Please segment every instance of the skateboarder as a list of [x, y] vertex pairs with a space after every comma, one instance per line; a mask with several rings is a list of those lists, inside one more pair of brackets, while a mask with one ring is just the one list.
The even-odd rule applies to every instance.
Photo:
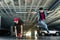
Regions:
[[49, 34], [49, 31], [46, 23], [45, 22], [46, 17], [47, 15], [46, 16], [47, 13], [42, 7], [40, 8], [39, 9], [37, 13], [37, 18], [38, 18], [37, 22], [38, 20], [38, 25], [42, 27], [40, 28], [44, 28]]
[[14, 18], [14, 24], [15, 32], [15, 36], [19, 38], [20, 37], [22, 37], [23, 29], [23, 21], [22, 20], [18, 18]]

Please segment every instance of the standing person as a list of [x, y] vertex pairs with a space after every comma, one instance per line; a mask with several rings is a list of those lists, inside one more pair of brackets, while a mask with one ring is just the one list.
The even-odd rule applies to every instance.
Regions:
[[47, 12], [45, 10], [44, 11], [42, 7], [40, 8], [39, 9], [37, 13], [37, 15], [38, 21], [37, 19], [39, 27], [41, 24], [42, 27], [40, 28], [44, 28], [49, 34], [49, 31], [46, 23], [45, 22], [46, 17], [47, 15], [46, 16]]
[[15, 34], [17, 38], [22, 37], [23, 30], [23, 26], [21, 25], [23, 25], [23, 21], [22, 20], [18, 18], [14, 18], [14, 22]]

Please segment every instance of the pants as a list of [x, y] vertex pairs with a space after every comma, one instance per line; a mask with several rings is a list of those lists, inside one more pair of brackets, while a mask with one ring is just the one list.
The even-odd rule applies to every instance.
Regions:
[[44, 28], [49, 34], [49, 31], [47, 25], [44, 21], [40, 20], [42, 21], [38, 21], [39, 28], [41, 25], [41, 28]]
[[19, 24], [17, 27], [16, 25], [17, 33], [21, 33], [21, 28]]
[[21, 27], [20, 26], [16, 26], [15, 32], [16, 36], [16, 37], [20, 37], [21, 35]]

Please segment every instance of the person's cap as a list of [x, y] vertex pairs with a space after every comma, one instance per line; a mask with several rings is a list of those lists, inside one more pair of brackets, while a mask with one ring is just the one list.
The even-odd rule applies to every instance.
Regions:
[[18, 21], [19, 19], [18, 18], [14, 18], [14, 21]]

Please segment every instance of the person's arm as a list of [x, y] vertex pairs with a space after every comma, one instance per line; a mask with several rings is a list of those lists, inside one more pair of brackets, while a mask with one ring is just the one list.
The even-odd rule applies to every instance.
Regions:
[[47, 11], [45, 10], [44, 9], [45, 19], [47, 15]]
[[54, 11], [55, 10], [50, 11], [44, 10], [45, 18], [47, 15], [47, 13], [50, 13]]
[[53, 10], [49, 11], [47, 11], [47, 13], [51, 13], [55, 11]]
[[39, 10], [35, 11], [37, 12], [36, 16], [37, 14], [36, 18], [37, 16], [37, 21], [39, 21], [40, 15], [39, 17], [40, 13], [39, 15]]
[[15, 34], [17, 38], [17, 33], [16, 26], [14, 26], [15, 30]]
[[21, 35], [23, 35], [23, 25], [19, 25], [21, 26]]
[[16, 26], [14, 26], [15, 34], [16, 32]]
[[23, 26], [21, 24], [21, 33], [23, 33]]
[[16, 29], [16, 26], [13, 27]]

